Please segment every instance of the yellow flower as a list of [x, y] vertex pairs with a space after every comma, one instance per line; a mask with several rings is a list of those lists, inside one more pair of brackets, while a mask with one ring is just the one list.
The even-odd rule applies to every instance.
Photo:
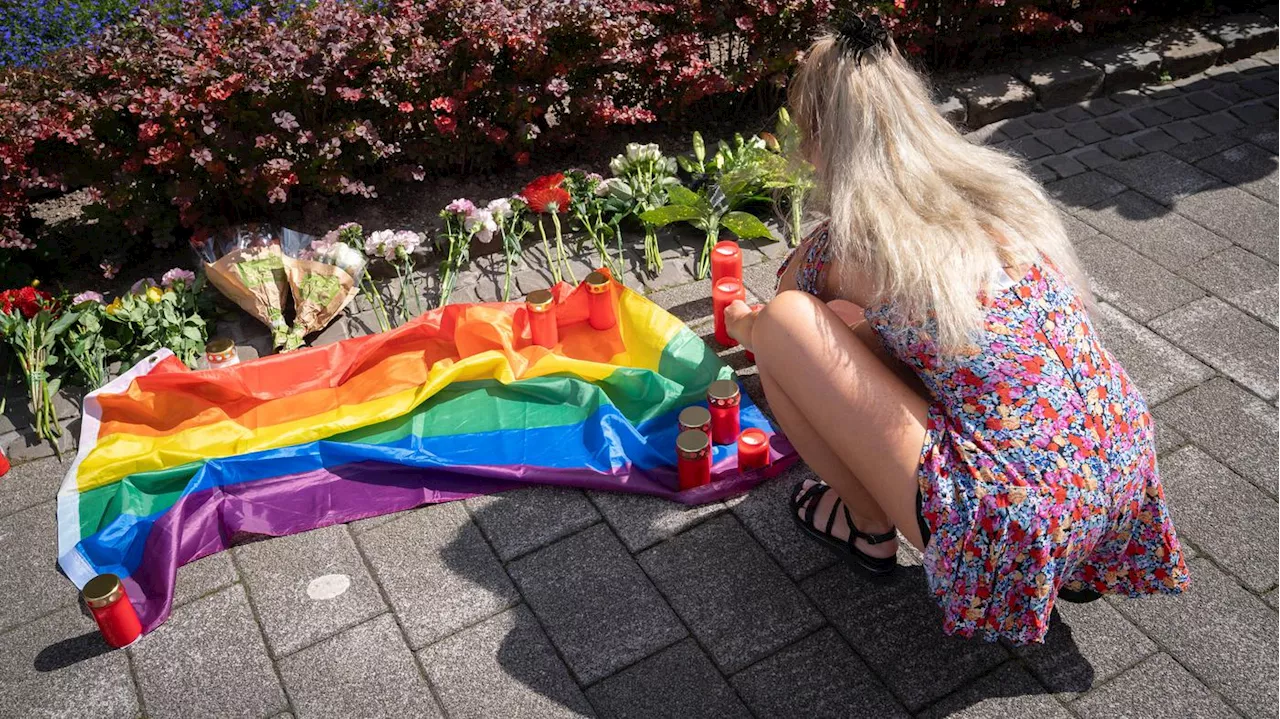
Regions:
[[163, 297], [163, 292], [159, 287], [151, 286], [146, 291], [146, 298], [152, 303], [158, 303]]
[[109, 314], [113, 315], [122, 308], [122, 299], [119, 296], [106, 306], [105, 311]]

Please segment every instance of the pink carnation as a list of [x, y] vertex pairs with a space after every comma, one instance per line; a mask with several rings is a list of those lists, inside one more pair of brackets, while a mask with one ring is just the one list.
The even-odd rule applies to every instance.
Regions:
[[172, 288], [177, 282], [181, 282], [188, 287], [193, 284], [195, 280], [195, 275], [193, 272], [179, 268], [173, 268], [165, 273], [161, 279], [162, 286], [166, 288]]

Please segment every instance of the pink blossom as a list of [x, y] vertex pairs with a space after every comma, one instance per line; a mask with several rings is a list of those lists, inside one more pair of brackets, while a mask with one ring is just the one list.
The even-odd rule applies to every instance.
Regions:
[[161, 279], [161, 285], [165, 288], [171, 288], [176, 283], [180, 282], [187, 286], [191, 286], [195, 280], [195, 275], [193, 272], [179, 268], [173, 268], [165, 273]]
[[570, 89], [567, 81], [564, 77], [556, 76], [549, 81], [546, 86], [546, 90], [557, 97], [563, 97]]
[[147, 277], [137, 281], [130, 287], [130, 294], [144, 294], [149, 288], [158, 286], [154, 278]]
[[213, 159], [211, 151], [207, 148], [202, 147], [191, 151], [190, 156], [198, 165], [203, 166]]
[[334, 91], [343, 99], [350, 102], [356, 102], [363, 98], [363, 92], [358, 89], [347, 87], [339, 87]]
[[85, 291], [74, 296], [71, 302], [72, 306], [79, 305], [88, 302], [93, 302], [99, 304], [105, 303], [103, 295], [95, 291]]
[[464, 198], [454, 200], [447, 205], [445, 209], [450, 212], [460, 215], [469, 215], [476, 210], [476, 206], [469, 200]]
[[272, 119], [276, 125], [287, 131], [297, 130], [299, 126], [295, 116], [291, 113], [287, 111], [280, 111], [272, 114]]

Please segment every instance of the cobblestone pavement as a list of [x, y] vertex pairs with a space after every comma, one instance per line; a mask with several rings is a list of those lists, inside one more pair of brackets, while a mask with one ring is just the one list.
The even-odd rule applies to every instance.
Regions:
[[[642, 497], [538, 488], [430, 507], [235, 548], [180, 569], [174, 615], [128, 651], [106, 652], [54, 564], [54, 495], [64, 469], [41, 445], [10, 445], [18, 464], [0, 488], [0, 716], [311, 717], [799, 716], [1135, 716], [1275, 717], [1277, 710], [1277, 74], [1275, 50], [1185, 80], [991, 125], [972, 138], [1023, 153], [1059, 204], [1101, 301], [1096, 319], [1107, 343], [1140, 385], [1158, 420], [1160, 462], [1174, 520], [1190, 555], [1194, 587], [1184, 596], [1063, 606], [1045, 645], [1024, 649], [944, 637], [915, 557], [890, 584], [874, 585], [854, 576], [790, 525], [784, 494], [803, 468], [734, 500], [691, 509]], [[688, 273], [691, 250], [668, 241], [666, 270], [642, 283], [654, 299], [709, 336], [709, 287]], [[768, 298], [781, 245], [749, 247], [745, 283], [757, 297]], [[500, 280], [483, 259], [460, 283], [455, 300], [493, 299]], [[351, 587], [335, 600], [307, 600], [307, 582], [327, 573], [347, 575]], [[367, 331], [368, 315], [357, 313], [325, 332], [324, 343]], [[522, 293], [547, 281], [534, 250], [531, 264], [514, 278]], [[738, 351], [725, 353], [757, 400], [760, 387]], [[247, 324], [233, 329], [242, 343], [261, 346], [262, 334]]]

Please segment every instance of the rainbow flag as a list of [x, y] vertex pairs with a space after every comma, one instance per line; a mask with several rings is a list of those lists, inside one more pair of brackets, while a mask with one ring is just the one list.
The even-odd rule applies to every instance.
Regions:
[[560, 343], [553, 351], [532, 344], [523, 303], [449, 305], [391, 331], [215, 370], [190, 371], [165, 349], [85, 398], [80, 447], [58, 496], [59, 564], [78, 588], [101, 572], [121, 576], [147, 631], [159, 625], [169, 614], [177, 567], [251, 538], [282, 535], [534, 483], [644, 493], [692, 504], [712, 501], [742, 491], [795, 460], [795, 452], [744, 393], [741, 426], [761, 428], [771, 435], [771, 469], [739, 473], [735, 446], [715, 446], [711, 484], [679, 492], [674, 448], [679, 410], [704, 401], [709, 383], [735, 375], [687, 326], [647, 299], [614, 283], [618, 323], [608, 331], [589, 327], [586, 287], [555, 287]]

